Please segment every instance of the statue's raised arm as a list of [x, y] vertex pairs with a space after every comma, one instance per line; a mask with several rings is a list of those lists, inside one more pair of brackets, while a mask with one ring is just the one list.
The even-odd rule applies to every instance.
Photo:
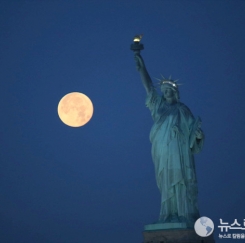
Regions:
[[148, 95], [152, 89], [153, 87], [153, 85], [152, 81], [149, 75], [145, 66], [144, 61], [140, 54], [136, 53], [134, 56], [134, 57], [136, 64], [137, 70], [139, 71], [141, 78], [143, 84]]

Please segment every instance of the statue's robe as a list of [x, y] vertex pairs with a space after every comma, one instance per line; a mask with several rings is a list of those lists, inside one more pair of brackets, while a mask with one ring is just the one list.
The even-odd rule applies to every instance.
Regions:
[[203, 145], [203, 139], [197, 139], [195, 135], [191, 147], [190, 136], [196, 133], [193, 131], [195, 122], [196, 121], [188, 107], [182, 103], [178, 102], [172, 105], [168, 104], [163, 97], [158, 94], [154, 88], [147, 94], [146, 105], [150, 110], [154, 123], [150, 133], [150, 140], [152, 144], [152, 156], [155, 169], [155, 173], [157, 184], [161, 194], [161, 207], [159, 220], [163, 222], [171, 221], [171, 217], [175, 215], [179, 219], [192, 222], [199, 218], [199, 214], [197, 202], [197, 193], [198, 193], [194, 159], [193, 154], [200, 152]]

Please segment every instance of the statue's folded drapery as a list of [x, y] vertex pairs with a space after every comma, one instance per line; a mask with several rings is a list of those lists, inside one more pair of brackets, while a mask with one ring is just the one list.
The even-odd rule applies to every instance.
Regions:
[[184, 221], [195, 221], [199, 216], [197, 201], [197, 192], [198, 194], [195, 166], [193, 154], [200, 152], [202, 148], [204, 139], [198, 139], [194, 136], [194, 142], [190, 142], [191, 138], [190, 137], [193, 132], [196, 121], [188, 107], [179, 102], [172, 104], [168, 104], [163, 97], [158, 94], [156, 90], [152, 86], [152, 90], [147, 94], [146, 105], [150, 110], [154, 123], [150, 133], [150, 140], [152, 144], [152, 156], [155, 168], [156, 181], [161, 194], [161, 202], [160, 221], [164, 222], [168, 222], [175, 217]]

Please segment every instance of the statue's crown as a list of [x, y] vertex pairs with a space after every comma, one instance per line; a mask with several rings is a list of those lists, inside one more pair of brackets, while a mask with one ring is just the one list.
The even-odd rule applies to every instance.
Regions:
[[162, 80], [160, 83], [160, 85], [167, 84], [169, 84], [175, 88], [179, 88], [178, 87], [177, 83], [173, 80]]
[[179, 80], [175, 80], [171, 79], [171, 75], [169, 78], [166, 78], [161, 75], [162, 77], [162, 79], [156, 79], [160, 81], [159, 84], [160, 86], [164, 84], [168, 84], [172, 86], [174, 89], [178, 89], [178, 86], [177, 81]]

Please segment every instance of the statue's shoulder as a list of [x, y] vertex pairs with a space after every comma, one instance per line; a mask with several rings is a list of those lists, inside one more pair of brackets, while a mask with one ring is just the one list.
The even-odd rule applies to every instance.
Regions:
[[180, 102], [178, 102], [178, 104], [180, 108], [183, 108], [186, 109], [184, 108], [189, 109], [184, 103]]
[[183, 103], [182, 102], [178, 102], [178, 106], [179, 104], [178, 108], [185, 113], [191, 113], [190, 109]]
[[189, 109], [188, 108], [184, 103], [180, 102], [178, 102], [178, 107], [181, 108], [185, 109], [185, 108]]

